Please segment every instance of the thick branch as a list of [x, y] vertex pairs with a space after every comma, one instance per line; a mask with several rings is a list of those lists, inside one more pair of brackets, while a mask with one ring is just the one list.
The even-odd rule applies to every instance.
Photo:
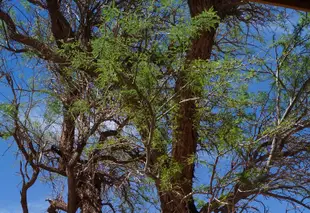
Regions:
[[52, 200], [48, 199], [45, 201], [48, 201], [50, 205], [48, 209], [47, 210], [48, 213], [57, 213], [59, 209], [60, 210], [67, 212], [67, 205], [64, 201], [60, 200]]
[[62, 1], [56, 0], [47, 0], [47, 8], [49, 13], [52, 26], [51, 28], [54, 38], [55, 38], [58, 45], [59, 46], [69, 38], [73, 38], [74, 34], [68, 21], [64, 16], [60, 10], [60, 2]]
[[76, 178], [74, 172], [74, 168], [69, 168], [71, 167], [67, 168], [67, 175], [68, 193], [68, 213], [75, 213], [78, 207], [78, 203], [77, 202], [78, 200]]
[[0, 18], [6, 25], [7, 26], [9, 39], [10, 39], [19, 43], [30, 47], [39, 53], [39, 57], [43, 59], [52, 61], [56, 63], [64, 63], [67, 61], [66, 60], [58, 55], [50, 49], [47, 45], [43, 43], [38, 40], [23, 34], [19, 33], [15, 24], [13, 20], [9, 14], [0, 9]]
[[[33, 173], [29, 181], [27, 182], [26, 183], [26, 178], [23, 170], [22, 168], [22, 164], [20, 161], [20, 170], [22, 177], [22, 188], [20, 193], [21, 195], [21, 204], [23, 211], [23, 213], [27, 213], [29, 212], [28, 207], [28, 205], [27, 192], [30, 187], [33, 186], [33, 185], [37, 179], [40, 171], [37, 167], [33, 168]], [[29, 175], [27, 174], [26, 174], [27, 177]], [[27, 164], [26, 165], [27, 167]]]

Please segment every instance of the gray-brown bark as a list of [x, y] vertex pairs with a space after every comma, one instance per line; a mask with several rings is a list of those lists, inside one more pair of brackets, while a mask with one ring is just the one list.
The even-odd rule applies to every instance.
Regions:
[[[194, 157], [196, 154], [198, 135], [197, 134], [197, 129], [199, 125], [196, 120], [196, 115], [197, 111], [195, 101], [186, 101], [182, 102], [182, 100], [190, 100], [200, 96], [200, 94], [195, 94], [190, 88], [186, 87], [187, 82], [186, 73], [180, 73], [176, 82], [175, 92], [179, 95], [177, 99], [179, 103], [179, 108], [175, 116], [177, 117], [176, 126], [173, 143], [172, 154], [172, 159], [181, 165], [182, 167], [180, 174], [173, 178], [174, 191], [170, 192], [159, 192], [162, 210], [165, 213], [171, 213], [176, 212], [187, 213], [189, 212], [194, 213], [198, 212], [195, 206], [192, 195], [194, 172], [195, 163], [189, 163], [189, 159]], [[209, 31], [201, 32], [200, 36], [192, 42], [192, 44], [188, 52], [187, 59], [189, 62], [197, 59], [208, 60], [210, 59], [215, 37], [217, 26]], [[217, 11], [219, 16], [223, 18], [233, 10], [241, 1], [229, 1], [197, 0], [189, 0], [188, 3], [190, 10], [191, 16], [194, 17], [206, 10], [213, 8]], [[160, 191], [160, 182], [157, 186]]]
[[[196, 155], [197, 141], [197, 124], [195, 116], [196, 116], [196, 105], [195, 101], [188, 101], [182, 102], [182, 100], [186, 100], [197, 97], [195, 93], [185, 86], [189, 82], [187, 82], [185, 73], [180, 73], [176, 82], [175, 92], [179, 95], [176, 102], [180, 102], [178, 111], [175, 116], [177, 116], [176, 126], [174, 134], [172, 153], [172, 159], [183, 166], [179, 174], [173, 178], [174, 191], [170, 192], [166, 192], [164, 191], [159, 193], [163, 213], [172, 213], [176, 212], [185, 213], [189, 212], [194, 213], [198, 212], [194, 204], [193, 197], [189, 194], [192, 192], [194, 173], [194, 163], [188, 163], [189, 159]], [[206, 60], [210, 58], [214, 40], [214, 37], [216, 29], [212, 29], [210, 32], [202, 32], [199, 38], [194, 40], [186, 58], [190, 61], [197, 59], [204, 59]], [[215, 5], [213, 1], [195, 1], [188, 1], [192, 17], [193, 17], [210, 8]], [[160, 182], [157, 187], [160, 189]]]

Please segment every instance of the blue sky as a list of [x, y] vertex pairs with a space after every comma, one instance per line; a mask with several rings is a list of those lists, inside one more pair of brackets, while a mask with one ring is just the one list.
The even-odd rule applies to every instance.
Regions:
[[[16, 155], [16, 148], [14, 145], [9, 149], [6, 148], [13, 142], [0, 140], [0, 166], [1, 170], [0, 179], [0, 186], [1, 190], [0, 195], [0, 213], [20, 213], [21, 209], [19, 201], [20, 197], [19, 194], [21, 179], [18, 173], [19, 167], [19, 161]], [[28, 193], [29, 205], [29, 209], [31, 213], [43, 213], [47, 209], [48, 203], [44, 200], [49, 197], [51, 192], [50, 188], [46, 185], [38, 182], [35, 186], [30, 189]], [[275, 200], [269, 199], [271, 200], [263, 201], [269, 206], [270, 212], [274, 213], [278, 213], [285, 212], [287, 205], [286, 203], [281, 203]], [[209, 175], [205, 172], [208, 171], [202, 167], [199, 167], [202, 169], [198, 169], [199, 178], [202, 178]], [[276, 26], [271, 27], [280, 35], [283, 31]], [[254, 90], [267, 85], [264, 84], [262, 85], [253, 87]], [[0, 103], [6, 100], [0, 95]], [[11, 67], [15, 67], [13, 60], [10, 65]], [[5, 93], [5, 89], [1, 88], [1, 93]], [[308, 210], [303, 212], [309, 212]]]
[[[19, 163], [18, 159], [15, 157], [16, 153], [16, 147], [12, 146], [8, 151], [7, 148], [11, 143], [7, 141], [0, 140], [0, 169], [1, 167], [0, 184], [1, 189], [0, 196], [0, 213], [18, 213], [22, 212], [19, 202], [19, 194], [21, 179], [18, 173]], [[37, 184], [29, 190], [29, 209], [31, 213], [40, 213], [44, 212], [47, 208], [47, 204], [44, 200], [48, 197], [49, 188], [43, 184]]]

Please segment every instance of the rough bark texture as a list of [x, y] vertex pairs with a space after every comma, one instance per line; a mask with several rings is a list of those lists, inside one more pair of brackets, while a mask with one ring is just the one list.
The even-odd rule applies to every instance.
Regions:
[[[194, 172], [194, 163], [188, 163], [188, 159], [192, 158], [196, 154], [197, 140], [197, 126], [195, 123], [196, 108], [195, 101], [189, 101], [181, 102], [182, 100], [186, 100], [195, 97], [195, 95], [191, 89], [183, 87], [187, 84], [185, 73], [181, 73], [177, 79], [175, 91], [179, 96], [177, 101], [180, 102], [179, 109], [177, 113], [177, 126], [175, 130], [172, 154], [173, 160], [183, 166], [179, 175], [174, 178], [174, 192], [160, 192], [161, 206], [164, 213], [176, 212], [185, 213], [189, 212], [194, 213], [198, 212], [194, 204], [193, 198], [189, 195], [192, 191]], [[201, 59], [209, 59], [210, 57], [216, 29], [214, 29], [208, 32], [203, 32], [199, 38], [193, 41], [192, 46], [187, 56], [188, 60]], [[209, 9], [213, 4], [209, 1], [194, 1], [192, 0], [188, 2], [189, 4], [192, 17], [193, 16], [197, 15], [203, 11]]]
[[[189, 100], [196, 97], [199, 97], [199, 94], [195, 94], [191, 89], [186, 87], [187, 82], [186, 77], [186, 73], [180, 73], [176, 82], [175, 92], [179, 94], [177, 102], [180, 103], [176, 117], [177, 124], [174, 135], [174, 140], [173, 144], [172, 157], [175, 162], [179, 163], [182, 167], [180, 174], [175, 177], [173, 181], [173, 192], [160, 192], [161, 207], [163, 213], [171, 213], [175, 212], [186, 213], [194, 213], [198, 212], [191, 194], [193, 186], [194, 170], [194, 163], [189, 163], [189, 159], [196, 155], [197, 141], [198, 137], [197, 130], [198, 125], [195, 119], [197, 111], [195, 101], [181, 101], [184, 100]], [[187, 60], [191, 61], [197, 59], [207, 60], [210, 59], [217, 26], [209, 31], [202, 32], [199, 38], [193, 40], [192, 45], [187, 56]], [[212, 7], [217, 11], [219, 16], [224, 17], [233, 8], [231, 7], [241, 2], [233, 0], [231, 1], [197, 0], [189, 0], [188, 3], [191, 16], [194, 17], [204, 11], [208, 10]], [[160, 188], [160, 184], [156, 185]]]
[[79, 186], [78, 191], [79, 196], [83, 201], [80, 208], [82, 213], [91, 213], [95, 212], [98, 213], [102, 213], [102, 202], [100, 194], [100, 185], [99, 183], [99, 188], [95, 188], [95, 187], [87, 183], [87, 179], [84, 183], [84, 181], [79, 181], [81, 182]]

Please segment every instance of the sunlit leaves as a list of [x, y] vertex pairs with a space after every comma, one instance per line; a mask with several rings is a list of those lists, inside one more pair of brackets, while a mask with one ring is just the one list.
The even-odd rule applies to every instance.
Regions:
[[15, 112], [16, 114], [16, 109], [14, 105], [13, 104], [1, 103], [0, 106], [0, 110], [1, 114], [7, 116], [12, 116], [10, 117], [14, 116]]

